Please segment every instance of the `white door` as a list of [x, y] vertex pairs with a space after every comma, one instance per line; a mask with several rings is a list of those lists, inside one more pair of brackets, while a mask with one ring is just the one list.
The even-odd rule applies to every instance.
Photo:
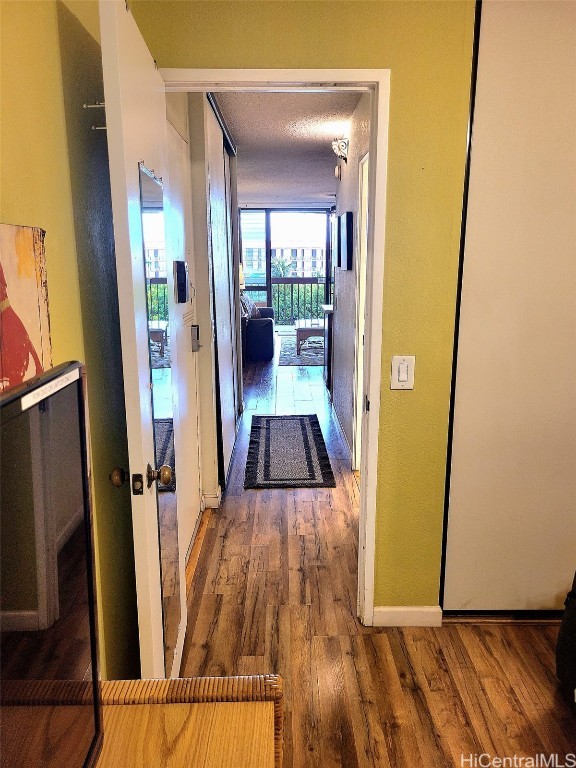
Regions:
[[140, 160], [159, 177], [165, 176], [166, 149], [166, 116], [164, 83], [131, 15], [123, 1], [100, 0], [102, 56], [116, 256], [130, 476], [143, 475], [142, 493], [131, 495], [141, 664], [141, 675], [148, 678], [163, 678], [165, 673], [156, 485], [147, 488], [146, 474], [147, 464], [154, 465], [154, 452], [147, 317], [140, 198], [139, 165]]
[[[574, 125], [576, 82], [576, 6], [572, 3], [487, 3], [483, 7], [470, 174], [459, 335], [443, 608], [449, 611], [561, 610], [576, 568], [576, 360], [574, 298], [576, 291], [576, 195], [576, 136]], [[554, 83], [553, 87], [539, 88], [536, 83]]]

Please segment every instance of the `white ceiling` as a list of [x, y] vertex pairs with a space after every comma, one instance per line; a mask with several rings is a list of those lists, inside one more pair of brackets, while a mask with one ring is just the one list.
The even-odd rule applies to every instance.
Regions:
[[333, 138], [348, 137], [348, 124], [362, 94], [356, 90], [326, 93], [242, 93], [224, 92], [216, 94], [216, 100], [237, 147], [239, 205], [296, 205], [329, 206], [334, 203], [338, 183], [333, 172], [338, 160], [331, 147]]

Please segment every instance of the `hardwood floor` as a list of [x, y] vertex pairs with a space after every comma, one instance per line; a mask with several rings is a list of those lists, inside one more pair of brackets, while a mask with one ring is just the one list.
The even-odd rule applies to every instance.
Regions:
[[[251, 365], [246, 371], [244, 416], [223, 505], [210, 516], [188, 598], [189, 619], [182, 666], [182, 676], [280, 673], [285, 680], [285, 768], [460, 766], [461, 757], [485, 753], [501, 756], [576, 753], [576, 720], [568, 702], [559, 694], [554, 673], [554, 646], [558, 625], [449, 623], [441, 628], [374, 629], [362, 626], [356, 618], [358, 489], [326, 395], [321, 368], [278, 367], [275, 363]], [[252, 413], [314, 413], [318, 414], [337, 480], [336, 489], [243, 490], [244, 467]]]
[[163, 625], [164, 631], [164, 653], [166, 674], [171, 675], [174, 661], [174, 653], [178, 637], [178, 631], [181, 613], [179, 574], [179, 557], [176, 496], [176, 492], [163, 491], [158, 494], [158, 506], [162, 586]]

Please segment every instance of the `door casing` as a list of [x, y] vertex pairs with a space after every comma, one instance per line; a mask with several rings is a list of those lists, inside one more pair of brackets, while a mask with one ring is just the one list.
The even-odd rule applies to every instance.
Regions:
[[167, 92], [255, 91], [264, 92], [325, 92], [347, 90], [354, 90], [372, 93], [371, 133], [369, 150], [371, 170], [369, 177], [368, 245], [366, 271], [367, 283], [363, 399], [366, 411], [362, 439], [360, 468], [361, 476], [360, 501], [358, 582], [358, 616], [365, 625], [373, 624], [374, 604], [374, 572], [376, 499], [383, 329], [382, 325], [386, 210], [386, 195], [390, 83], [390, 70], [318, 69], [314, 70], [250, 69], [183, 69], [169, 68], [160, 70]]
[[361, 465], [363, 424], [365, 413], [364, 405], [362, 401], [363, 391], [364, 351], [365, 298], [367, 289], [366, 280], [367, 235], [367, 229], [369, 168], [369, 154], [367, 153], [359, 160], [359, 205], [357, 231], [358, 235], [357, 248], [358, 257], [355, 264], [356, 274], [356, 298], [355, 351], [354, 402], [354, 414], [352, 460], [352, 470], [360, 470]]

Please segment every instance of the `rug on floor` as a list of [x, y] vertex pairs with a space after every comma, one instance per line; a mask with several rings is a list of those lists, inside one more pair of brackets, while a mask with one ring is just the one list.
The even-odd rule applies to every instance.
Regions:
[[173, 419], [155, 419], [154, 423], [156, 455], [156, 462], [157, 468], [165, 464], [172, 468], [172, 482], [168, 485], [164, 485], [158, 481], [158, 491], [176, 491], [175, 455], [173, 429]]
[[317, 415], [291, 415], [289, 416], [252, 416], [252, 422], [247, 461], [244, 488], [325, 487], [336, 487], [335, 480]]
[[312, 337], [306, 340], [302, 345], [300, 355], [296, 355], [296, 339], [295, 335], [280, 335], [281, 345], [279, 364], [281, 366], [320, 366], [324, 365], [324, 348], [323, 339], [316, 337]]

